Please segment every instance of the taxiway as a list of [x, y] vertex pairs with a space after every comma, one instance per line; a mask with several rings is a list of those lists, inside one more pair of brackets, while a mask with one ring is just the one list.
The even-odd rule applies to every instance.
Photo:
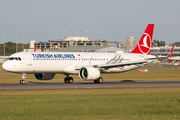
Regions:
[[102, 84], [95, 84], [92, 82], [78, 82], [66, 84], [64, 82], [52, 83], [34, 82], [32, 82], [24, 84], [20, 84], [16, 83], [12, 84], [0, 84], [0, 89], [1, 91], [14, 90], [52, 90], [69, 89], [116, 89], [133, 88], [155, 88], [172, 87], [180, 87], [180, 81], [144, 81], [137, 81], [139, 82], [133, 81], [119, 81], [117, 82], [105, 82]]

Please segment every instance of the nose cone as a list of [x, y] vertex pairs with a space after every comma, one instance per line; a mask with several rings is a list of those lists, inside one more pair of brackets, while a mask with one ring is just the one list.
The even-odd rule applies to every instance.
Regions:
[[9, 67], [7, 63], [5, 61], [2, 65], [2, 67], [4, 70], [9, 71]]

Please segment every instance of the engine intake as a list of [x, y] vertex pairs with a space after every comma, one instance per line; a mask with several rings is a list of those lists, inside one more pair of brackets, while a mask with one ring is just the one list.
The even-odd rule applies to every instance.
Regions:
[[38, 74], [34, 74], [35, 78], [39, 80], [50, 80], [54, 78], [55, 74], [49, 73], [42, 73]]
[[90, 66], [88, 67], [84, 67], [80, 69], [79, 73], [79, 77], [84, 80], [95, 80], [99, 78], [100, 76], [100, 72], [98, 68], [95, 68]]

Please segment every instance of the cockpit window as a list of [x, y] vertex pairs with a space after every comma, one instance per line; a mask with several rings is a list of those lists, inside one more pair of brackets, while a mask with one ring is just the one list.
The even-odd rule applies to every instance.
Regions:
[[10, 57], [6, 60], [14, 60], [21, 61], [21, 58], [19, 57]]
[[9, 56], [6, 60], [6, 61], [9, 60], [10, 57]]
[[9, 60], [14, 60], [14, 57], [10, 57]]

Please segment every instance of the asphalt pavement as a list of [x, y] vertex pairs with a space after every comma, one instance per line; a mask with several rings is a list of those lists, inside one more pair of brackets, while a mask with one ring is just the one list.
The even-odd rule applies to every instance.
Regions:
[[94, 82], [84, 82], [66, 83], [62, 82], [52, 83], [36, 82], [32, 82], [23, 84], [13, 83], [4, 84], [0, 84], [0, 89], [1, 91], [6, 90], [6, 91], [9, 90], [52, 90], [69, 89], [116, 89], [133, 88], [157, 88], [174, 87], [180, 87], [180, 80], [178, 81], [131, 81], [133, 80], [129, 81], [128, 80], [126, 81], [109, 82], [105, 82], [102, 84], [94, 84]]

